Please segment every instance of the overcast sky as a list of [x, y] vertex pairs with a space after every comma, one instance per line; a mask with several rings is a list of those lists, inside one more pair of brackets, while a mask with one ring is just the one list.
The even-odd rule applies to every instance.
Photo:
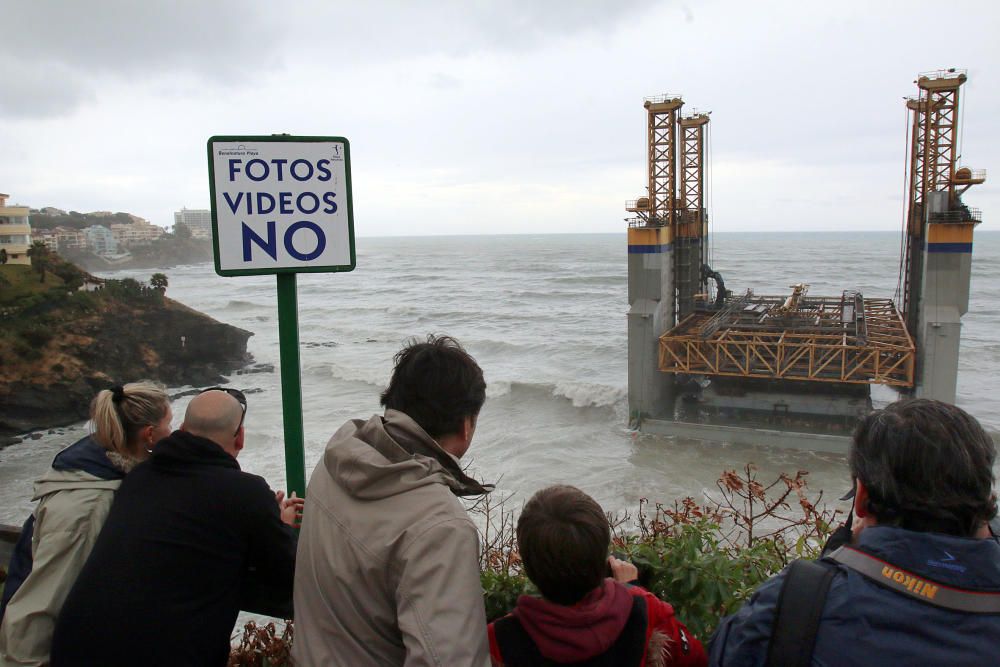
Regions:
[[[966, 68], [962, 162], [976, 168], [996, 167], [1000, 146], [1000, 2], [821, 2], [517, 0], [267, 2], [255, 0], [121, 0], [115, 1], [3, 0], [4, 39], [0, 41], [0, 147], [0, 190], [24, 206], [126, 211], [170, 227], [175, 209], [209, 207], [205, 141], [214, 134], [340, 135], [351, 140], [356, 232], [359, 236], [468, 233], [623, 232], [624, 202], [644, 194], [645, 177], [645, 95], [682, 93], [686, 110], [712, 110], [710, 211], [715, 231], [896, 229], [901, 225], [905, 141], [903, 96], [916, 93], [915, 74], [944, 67]], [[987, 225], [1000, 219], [1000, 170], [992, 183], [972, 188], [965, 203], [982, 208]]]

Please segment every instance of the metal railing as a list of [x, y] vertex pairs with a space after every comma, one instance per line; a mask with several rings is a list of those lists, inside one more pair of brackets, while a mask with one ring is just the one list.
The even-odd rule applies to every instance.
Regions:
[[672, 100], [681, 100], [682, 96], [679, 94], [665, 93], [660, 95], [643, 98], [644, 103], [647, 102], [655, 104], [666, 102]]
[[[960, 182], [970, 180], [985, 180], [986, 176], [986, 169], [974, 169], [962, 168], [960, 167], [956, 172], [955, 178]], [[963, 169], [968, 169], [970, 176], [959, 178], [958, 174]]]
[[962, 69], [951, 68], [949, 69], [941, 69], [918, 73], [918, 78], [938, 79], [947, 78], [954, 78], [963, 75], [967, 75], [967, 69]]
[[745, 294], [727, 301], [724, 307], [714, 315], [701, 327], [700, 336], [703, 339], [708, 339], [713, 335], [725, 324], [726, 324], [733, 313], [744, 308], [749, 304], [753, 294], [752, 290], [748, 289]]
[[982, 213], [980, 209], [976, 208], [965, 208], [956, 210], [931, 213], [928, 221], [934, 223], [961, 223], [974, 222], [978, 223], [982, 222]]
[[655, 218], [633, 217], [635, 218], [624, 218], [630, 228], [657, 228], [667, 226], [667, 221], [661, 221]]
[[681, 118], [684, 120], [689, 120], [698, 118], [702, 117], [706, 117], [710, 115], [712, 111], [700, 111], [697, 107], [693, 107], [689, 112], [682, 115]]

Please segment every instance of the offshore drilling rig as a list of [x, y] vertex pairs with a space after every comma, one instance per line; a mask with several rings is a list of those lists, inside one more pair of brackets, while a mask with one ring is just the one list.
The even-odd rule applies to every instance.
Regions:
[[908, 200], [900, 286], [894, 299], [868, 298], [852, 289], [835, 296], [811, 296], [808, 284], [795, 283], [784, 296], [755, 295], [752, 289], [736, 295], [726, 289], [722, 276], [707, 263], [708, 219], [704, 198], [707, 113], [682, 114], [683, 101], [678, 94], [646, 99], [648, 195], [628, 202], [628, 396], [631, 426], [643, 431], [733, 442], [760, 443], [765, 429], [767, 444], [830, 451], [846, 451], [849, 433], [858, 418], [872, 409], [871, 385], [885, 385], [903, 394], [955, 402], [961, 318], [968, 308], [973, 230], [982, 214], [961, 202], [966, 189], [985, 180], [985, 172], [957, 165], [960, 90], [967, 77], [964, 71], [949, 70], [919, 75], [917, 95], [906, 100], [909, 117]]

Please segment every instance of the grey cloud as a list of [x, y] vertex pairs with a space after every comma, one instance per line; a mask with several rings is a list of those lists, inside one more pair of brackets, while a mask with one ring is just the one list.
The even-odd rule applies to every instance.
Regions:
[[0, 61], [0, 81], [3, 81], [4, 93], [0, 97], [0, 116], [14, 119], [49, 118], [64, 115], [76, 108], [80, 103], [93, 97], [92, 93], [75, 71], [59, 63], [33, 62], [21, 59], [6, 58]]
[[[5, 25], [12, 27], [0, 43], [0, 62], [25, 73], [6, 79], [6, 102], [0, 104], [0, 116], [50, 116], [72, 113], [78, 105], [97, 96], [100, 77], [115, 79], [153, 79], [169, 73], [188, 74], [208, 85], [243, 85], [257, 75], [281, 68], [286, 55], [290, 58], [311, 58], [337, 65], [386, 62], [412, 57], [413, 53], [451, 56], [486, 51], [519, 51], [541, 47], [558, 38], [586, 31], [607, 35], [654, 0], [590, 0], [539, 2], [520, 0], [498, 3], [451, 0], [433, 5], [386, 0], [369, 3], [313, 2], [282, 4], [250, 0], [221, 0], [210, 2], [186, 0], [97, 0], [90, 2], [63, 2], [55, 0], [16, 0], [6, 8]], [[446, 74], [432, 75], [431, 86], [448, 88], [462, 82]], [[46, 72], [38, 79], [27, 72]]]
[[546, 2], [526, 0], [517, 2], [467, 4], [461, 5], [471, 14], [467, 19], [478, 29], [474, 31], [476, 37], [487, 39], [494, 46], [508, 48], [543, 45], [554, 38], [582, 33], [608, 34], [631, 17], [638, 17], [642, 9], [658, 3], [651, 0], [625, 0], [618, 2], [608, 2], [601, 0], [570, 0]]
[[228, 0], [213, 2], [193, 2], [181, 0], [106, 0], [95, 2], [54, 2], [50, 0], [17, 2], [4, 23], [15, 28], [7, 33], [0, 45], [0, 53], [29, 59], [60, 62], [72, 67], [101, 72], [129, 72], [175, 66], [198, 68], [206, 72], [219, 71], [224, 75], [267, 58], [273, 40], [269, 40], [263, 15], [246, 11], [247, 3]]
[[297, 35], [299, 47], [318, 51], [334, 60], [362, 60], [366, 62], [382, 62], [412, 57], [414, 53], [428, 55], [461, 56], [484, 52], [522, 52], [550, 45], [561, 38], [583, 33], [591, 33], [611, 38], [613, 32], [631, 18], [638, 17], [644, 8], [665, 3], [660, 0], [622, 0], [615, 2], [600, 0], [508, 0], [504, 2], [471, 2], [467, 0], [446, 0], [434, 3], [415, 3], [398, 0], [377, 0], [369, 3], [318, 3], [289, 5], [271, 19], [283, 24], [287, 33]]
[[51, 0], [18, 1], [7, 7], [4, 24], [11, 28], [0, 42], [0, 70], [14, 70], [13, 77], [5, 76], [5, 101], [0, 106], [0, 115], [50, 116], [71, 113], [80, 103], [96, 96], [100, 77], [152, 77], [165, 72], [187, 72], [216, 83], [239, 84], [256, 71], [277, 66], [276, 40], [268, 38], [267, 17], [246, 11], [246, 4], [231, 0], [200, 2], [160, 0], [107, 0], [96, 2], [56, 2]]
[[274, 55], [283, 50], [346, 50], [366, 57], [412, 51], [413, 47], [446, 53], [482, 47], [515, 48], [543, 45], [554, 37], [587, 31], [599, 33], [607, 31], [657, 0], [555, 0], [548, 2], [513, 0], [503, 3], [450, 0], [432, 5], [386, 0], [367, 3], [307, 2], [281, 6], [272, 2], [248, 0], [218, 0], [211, 2], [184, 0], [100, 0], [89, 2], [62, 2], [54, 0], [15, 0], [4, 22], [13, 28], [0, 43], [0, 56], [61, 62], [71, 66], [107, 72], [185, 68], [225, 76], [275, 62]]

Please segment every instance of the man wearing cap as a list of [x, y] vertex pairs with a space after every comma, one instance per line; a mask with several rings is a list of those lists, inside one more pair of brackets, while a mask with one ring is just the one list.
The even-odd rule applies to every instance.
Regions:
[[230, 637], [239, 609], [278, 616], [290, 616], [295, 550], [294, 522], [302, 500], [273, 493], [262, 478], [242, 471], [236, 459], [244, 446], [245, 397], [237, 390], [215, 387], [198, 394], [189, 404], [181, 428], [156, 444], [149, 459], [134, 468], [122, 483], [95, 547], [68, 597], [55, 627], [51, 665], [95, 666], [156, 665], [225, 665], [229, 655]]
[[294, 598], [296, 622], [292, 656], [296, 665], [406, 666], [485, 667], [490, 664], [485, 614], [478, 562], [479, 535], [457, 496], [478, 496], [490, 489], [464, 474], [459, 461], [471, 443], [486, 386], [480, 366], [456, 341], [447, 337], [430, 337], [427, 341], [413, 342], [396, 355], [394, 372], [381, 399], [385, 414], [347, 422], [333, 435], [309, 482], [295, 578]]
[[939, 401], [916, 399], [897, 402], [864, 418], [856, 429], [848, 460], [854, 481], [852, 521], [846, 545], [826, 549], [819, 563], [797, 562], [763, 584], [740, 611], [722, 621], [710, 647], [710, 665], [987, 665], [1000, 661], [1000, 546], [987, 525], [997, 514], [994, 480], [995, 445], [976, 420], [961, 409]]

